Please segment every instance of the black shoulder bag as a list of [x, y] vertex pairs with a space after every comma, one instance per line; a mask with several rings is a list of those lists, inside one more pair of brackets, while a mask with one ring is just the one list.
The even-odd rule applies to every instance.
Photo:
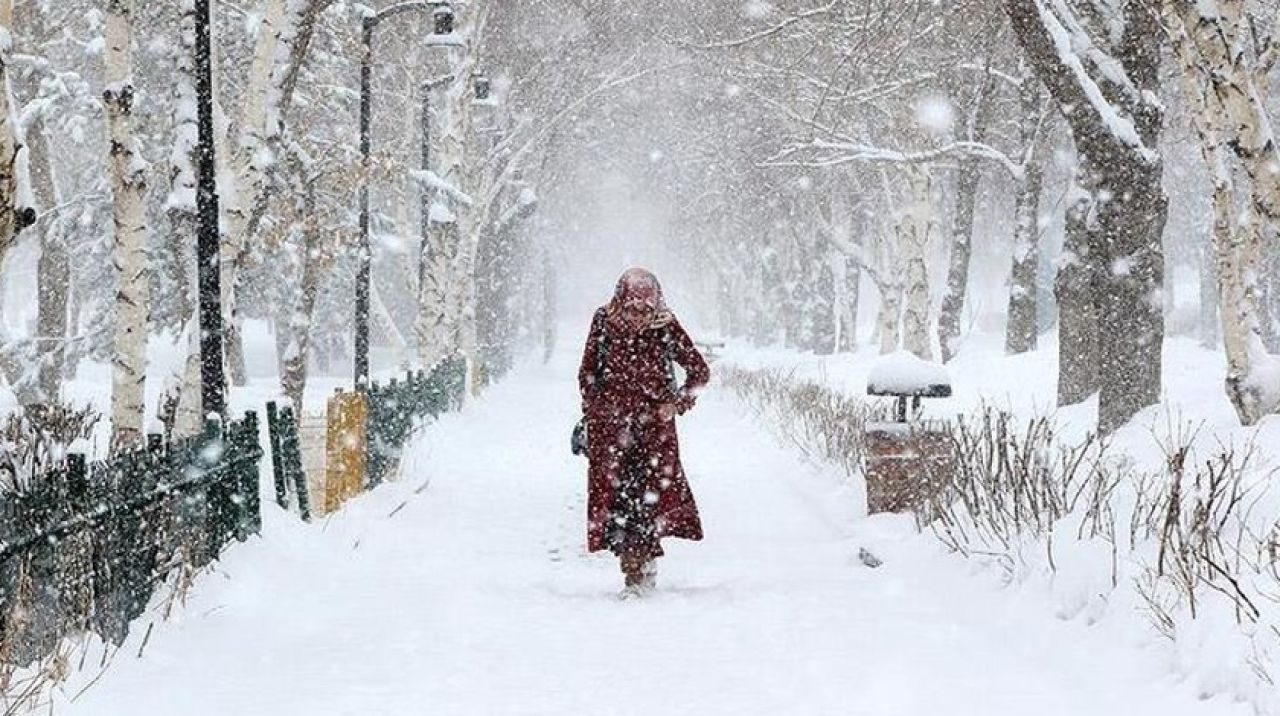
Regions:
[[[597, 353], [597, 364], [595, 370], [595, 379], [592, 388], [597, 394], [602, 390], [606, 362], [608, 353], [609, 341], [607, 330], [607, 321], [602, 321]], [[583, 415], [573, 429], [571, 437], [571, 452], [575, 455], [588, 455], [588, 441], [586, 416]]]

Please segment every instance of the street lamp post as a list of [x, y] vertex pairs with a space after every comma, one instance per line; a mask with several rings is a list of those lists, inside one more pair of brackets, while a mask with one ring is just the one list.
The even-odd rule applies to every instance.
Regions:
[[198, 158], [197, 206], [198, 220], [197, 258], [198, 296], [198, 319], [200, 334], [201, 402], [202, 418], [212, 413], [220, 415], [225, 413], [225, 378], [223, 360], [218, 209], [219, 202], [216, 190], [210, 24], [210, 0], [195, 0], [195, 67], [197, 100]]
[[[430, 12], [433, 19], [433, 35], [440, 37], [453, 36], [454, 16], [450, 3], [433, 0], [409, 0], [364, 17], [362, 22], [360, 84], [360, 136], [361, 170], [359, 197], [359, 226], [358, 263], [355, 294], [354, 387], [358, 390], [364, 389], [369, 381], [369, 311], [371, 266], [369, 190], [370, 158], [371, 154], [372, 50], [374, 31], [385, 19], [411, 11]], [[424, 169], [427, 158], [426, 138], [424, 133]]]

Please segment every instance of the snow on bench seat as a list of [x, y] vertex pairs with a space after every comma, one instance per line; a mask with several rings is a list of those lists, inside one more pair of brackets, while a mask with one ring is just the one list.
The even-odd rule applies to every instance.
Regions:
[[907, 351], [898, 351], [881, 358], [873, 368], [868, 378], [867, 391], [869, 395], [885, 396], [950, 397], [952, 393], [951, 383], [945, 368], [939, 364], [924, 360]]

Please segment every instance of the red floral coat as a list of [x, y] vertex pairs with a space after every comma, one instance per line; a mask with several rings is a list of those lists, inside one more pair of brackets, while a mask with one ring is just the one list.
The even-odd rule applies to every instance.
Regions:
[[[658, 536], [700, 540], [703, 535], [698, 510], [680, 461], [676, 420], [662, 421], [656, 411], [662, 403], [674, 403], [681, 415], [693, 407], [697, 392], [710, 381], [709, 367], [682, 326], [669, 314], [638, 333], [618, 329], [609, 322], [605, 307], [595, 313], [580, 366], [579, 383], [587, 423], [589, 470], [588, 479], [588, 549], [594, 552], [605, 548], [604, 528], [620, 480], [623, 445], [635, 441], [640, 449], [625, 451], [654, 467], [647, 490], [657, 494], [655, 521]], [[668, 356], [687, 373], [683, 385], [672, 391], [666, 367]]]

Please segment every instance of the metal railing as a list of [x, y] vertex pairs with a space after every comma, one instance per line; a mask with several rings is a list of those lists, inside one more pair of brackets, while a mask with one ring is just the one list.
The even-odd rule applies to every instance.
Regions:
[[122, 644], [134, 619], [141, 615], [157, 589], [172, 570], [185, 564], [197, 569], [214, 561], [229, 542], [244, 539], [260, 530], [258, 419], [251, 411], [241, 420], [223, 425], [210, 421], [201, 435], [164, 443], [160, 435], [150, 435], [146, 448], [89, 464], [82, 455], [70, 455], [64, 467], [38, 476], [27, 489], [0, 494], [0, 661], [25, 666], [53, 652], [64, 637], [90, 630], [112, 644]]

